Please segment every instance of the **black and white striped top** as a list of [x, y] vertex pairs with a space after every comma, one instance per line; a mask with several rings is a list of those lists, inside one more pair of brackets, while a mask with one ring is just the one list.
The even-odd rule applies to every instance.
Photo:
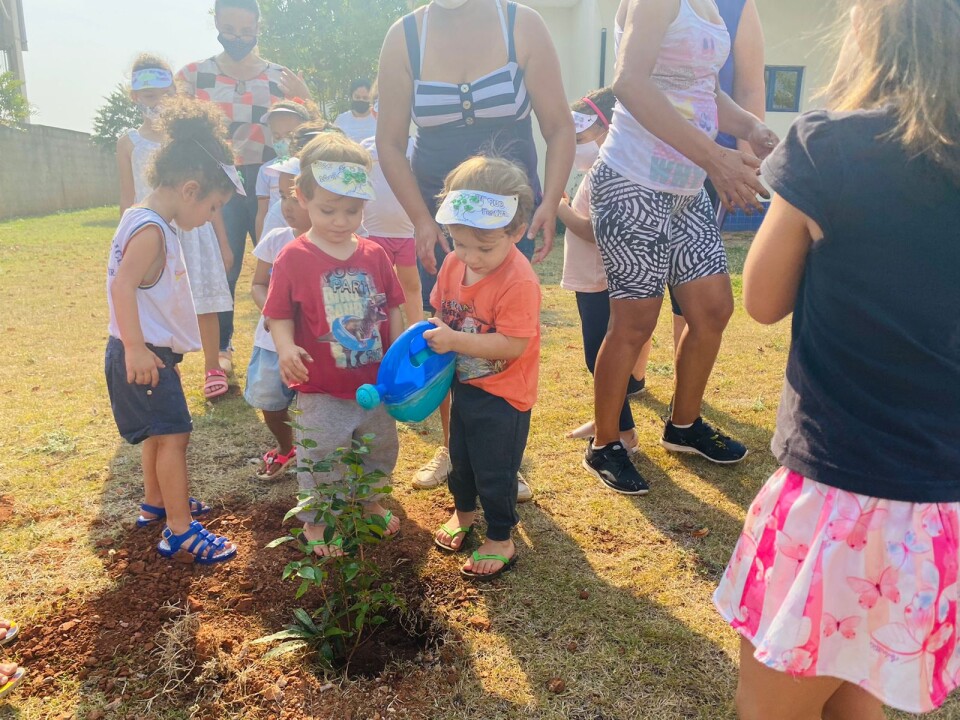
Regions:
[[404, 29], [411, 68], [414, 74], [414, 94], [412, 106], [412, 119], [419, 128], [470, 126], [489, 120], [522, 120], [530, 115], [531, 104], [524, 81], [524, 72], [517, 62], [514, 35], [514, 28], [517, 8], [515, 2], [508, 2], [506, 18], [500, 0], [494, 0], [499, 12], [505, 43], [508, 49], [508, 62], [502, 67], [471, 82], [462, 84], [421, 81], [421, 76], [430, 5], [424, 11], [421, 30], [418, 38], [416, 18], [413, 13], [404, 18]]

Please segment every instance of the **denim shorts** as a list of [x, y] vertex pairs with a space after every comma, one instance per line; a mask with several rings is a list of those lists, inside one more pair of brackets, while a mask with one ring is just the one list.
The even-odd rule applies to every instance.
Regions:
[[260, 347], [254, 346], [247, 371], [246, 386], [244, 392], [244, 398], [248, 404], [257, 409], [270, 412], [277, 412], [287, 409], [296, 395], [296, 391], [285, 385], [281, 378], [279, 364], [279, 357], [277, 353]]
[[120, 435], [130, 444], [138, 444], [150, 437], [188, 433], [192, 432], [192, 421], [176, 366], [182, 361], [182, 355], [175, 353], [170, 349], [146, 345], [149, 349], [159, 357], [166, 367], [159, 369], [159, 384], [155, 387], [127, 382], [124, 346], [118, 338], [110, 337], [106, 348], [105, 361], [106, 382], [114, 416]]

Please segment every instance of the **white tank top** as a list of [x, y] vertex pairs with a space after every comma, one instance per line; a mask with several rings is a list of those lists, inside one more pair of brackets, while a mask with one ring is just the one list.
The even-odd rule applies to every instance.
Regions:
[[[725, 24], [713, 24], [699, 16], [686, 0], [680, 0], [678, 15], [666, 31], [651, 78], [682, 116], [713, 139], [719, 131], [716, 96], [718, 73], [729, 55], [731, 43]], [[601, 150], [600, 159], [617, 173], [638, 184], [651, 189], [685, 195], [694, 195], [700, 192], [706, 178], [706, 172], [681, 153], [646, 130], [621, 103], [617, 101], [608, 137]], [[615, 29], [615, 52], [619, 52], [623, 30], [618, 23]]]
[[189, 281], [176, 231], [155, 212], [144, 207], [133, 207], [124, 212], [112, 242], [107, 272], [107, 296], [109, 311], [108, 333], [115, 338], [122, 339], [116, 318], [111, 289], [128, 243], [137, 232], [146, 226], [153, 225], [160, 229], [164, 239], [165, 263], [158, 280], [151, 286], [138, 288], [136, 294], [140, 325], [145, 342], [158, 347], [170, 348], [173, 352], [181, 354], [201, 350], [200, 334]]
[[153, 154], [160, 148], [161, 144], [145, 138], [135, 129], [127, 130], [127, 135], [133, 144], [133, 148], [131, 157], [135, 191], [134, 203], [141, 203], [152, 190], [146, 179], [146, 171]]

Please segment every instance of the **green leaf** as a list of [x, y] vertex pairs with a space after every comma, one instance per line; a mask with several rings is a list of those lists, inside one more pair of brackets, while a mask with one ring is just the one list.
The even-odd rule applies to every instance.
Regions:
[[303, 438], [299, 443], [303, 448], [308, 449], [315, 449], [319, 446], [317, 442], [309, 438]]
[[302, 581], [295, 594], [295, 598], [299, 599], [308, 592], [312, 585], [309, 581]]
[[276, 658], [308, 647], [308, 643], [303, 640], [291, 640], [293, 641], [286, 642], [273, 649], [264, 655], [264, 660], [271, 660]]
[[265, 547], [265, 549], [272, 549], [291, 541], [296, 539], [291, 535], [284, 537], [275, 539], [269, 542]]
[[298, 639], [302, 639], [310, 636], [305, 634], [302, 630], [296, 629], [285, 629], [285, 630], [255, 639], [250, 643], [255, 645], [264, 644], [268, 644], [283, 640]]
[[319, 632], [311, 617], [306, 611], [301, 608], [294, 609], [294, 616], [300, 624], [314, 633]]

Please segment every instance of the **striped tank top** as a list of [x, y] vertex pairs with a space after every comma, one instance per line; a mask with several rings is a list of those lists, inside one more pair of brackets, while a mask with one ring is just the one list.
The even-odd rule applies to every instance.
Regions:
[[431, 212], [436, 210], [436, 196], [442, 188], [445, 176], [462, 162], [475, 155], [496, 154], [524, 167], [538, 203], [541, 195], [541, 187], [537, 173], [537, 154], [532, 131], [531, 102], [524, 80], [524, 71], [518, 62], [514, 33], [517, 10], [516, 2], [507, 2], [505, 11], [501, 0], [492, 0], [498, 9], [500, 24], [508, 54], [507, 64], [470, 82], [460, 84], [422, 80], [421, 76], [426, 45], [430, 5], [423, 11], [422, 28], [418, 31], [416, 14], [412, 13], [404, 17], [403, 24], [410, 66], [414, 81], [411, 116], [418, 129], [411, 164], [424, 200]]

